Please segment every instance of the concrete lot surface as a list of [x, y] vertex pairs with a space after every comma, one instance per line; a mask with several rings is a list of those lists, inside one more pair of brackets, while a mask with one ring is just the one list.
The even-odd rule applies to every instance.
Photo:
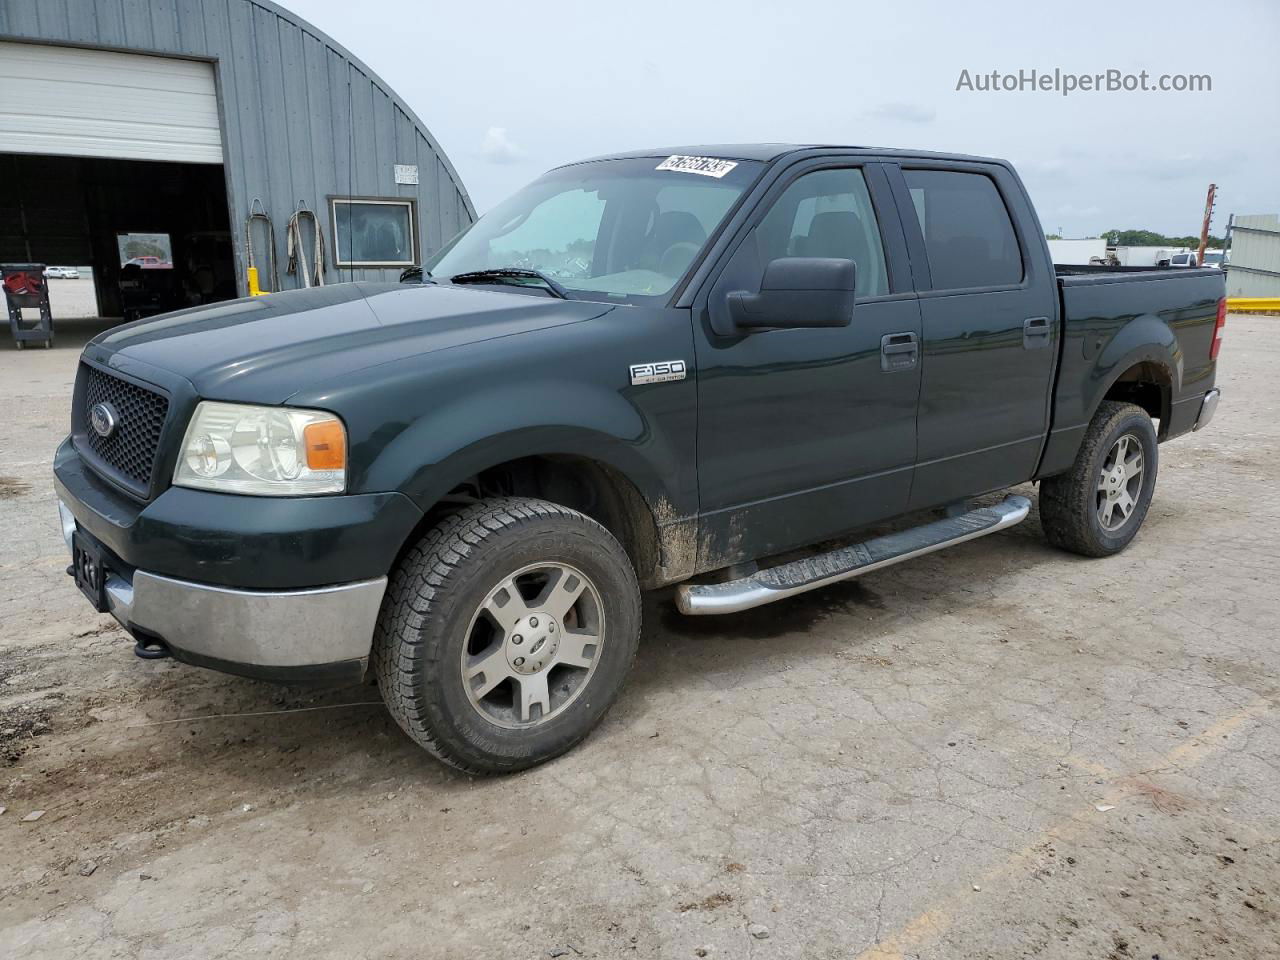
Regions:
[[[82, 272], [79, 279], [48, 278], [47, 282], [49, 291], [50, 309], [57, 330], [58, 321], [68, 319], [85, 319], [97, 317], [99, 311], [92, 276], [87, 272]], [[25, 308], [24, 316], [29, 324], [37, 318], [39, 312], [32, 308]], [[8, 333], [7, 316], [4, 316], [3, 335], [0, 339], [11, 343]]]
[[1034, 516], [1016, 529], [825, 590], [733, 618], [682, 619], [666, 595], [649, 598], [641, 652], [627, 692], [599, 730], [569, 757], [516, 777], [477, 781], [450, 772], [413, 747], [388, 718], [373, 687], [309, 693], [136, 658], [122, 630], [89, 609], [67, 577], [50, 481], [50, 455], [66, 428], [79, 327], [63, 325], [56, 349], [17, 352], [0, 336], [0, 759], [0, 957], [539, 958], [1086, 958], [1183, 960], [1280, 957], [1280, 486], [1280, 320], [1232, 316], [1219, 372], [1225, 398], [1212, 428], [1162, 447], [1157, 496], [1142, 534], [1121, 558], [1086, 561], [1048, 548]]

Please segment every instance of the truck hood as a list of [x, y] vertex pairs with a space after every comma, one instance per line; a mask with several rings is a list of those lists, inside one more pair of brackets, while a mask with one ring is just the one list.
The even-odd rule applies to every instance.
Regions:
[[279, 293], [194, 308], [117, 327], [97, 337], [85, 351], [91, 359], [134, 374], [153, 367], [186, 378], [202, 398], [244, 402], [279, 403], [305, 387], [369, 366], [492, 339], [593, 319], [613, 309], [611, 305], [582, 301], [568, 301], [486, 288], [356, 282]]

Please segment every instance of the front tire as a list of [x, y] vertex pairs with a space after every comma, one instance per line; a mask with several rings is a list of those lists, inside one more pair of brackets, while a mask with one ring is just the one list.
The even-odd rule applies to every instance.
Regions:
[[1041, 523], [1048, 540], [1056, 546], [1084, 556], [1101, 557], [1119, 553], [1133, 540], [1145, 519], [1155, 487], [1158, 465], [1158, 443], [1154, 425], [1145, 411], [1133, 404], [1108, 401], [1101, 404], [1088, 428], [1071, 470], [1041, 482], [1039, 501]]
[[374, 669], [389, 712], [412, 739], [442, 761], [472, 774], [504, 773], [531, 767], [564, 753], [584, 739], [616, 699], [635, 657], [641, 624], [640, 595], [634, 571], [624, 549], [602, 526], [580, 513], [546, 501], [522, 498], [484, 500], [444, 519], [408, 552], [392, 576], [374, 637]]

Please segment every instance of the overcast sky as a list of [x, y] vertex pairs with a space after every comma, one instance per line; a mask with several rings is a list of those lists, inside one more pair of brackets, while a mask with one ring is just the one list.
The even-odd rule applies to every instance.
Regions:
[[[1197, 233], [1208, 182], [1220, 185], [1215, 232], [1220, 234], [1229, 213], [1280, 212], [1280, 2], [1197, 3], [1166, 0], [1067, 5], [906, 0], [893, 4], [824, 0], [777, 2], [612, 2], [404, 0], [282, 0], [360, 57], [409, 103], [450, 156], [481, 213], [549, 167], [584, 157], [647, 146], [754, 141], [843, 143], [959, 151], [1005, 157], [1017, 163], [1047, 230], [1081, 237], [1114, 228], [1145, 228], [1176, 235]], [[1152, 83], [1162, 74], [1210, 74], [1212, 92], [958, 92], [960, 76], [1055, 69], [1080, 74], [1149, 71]]]

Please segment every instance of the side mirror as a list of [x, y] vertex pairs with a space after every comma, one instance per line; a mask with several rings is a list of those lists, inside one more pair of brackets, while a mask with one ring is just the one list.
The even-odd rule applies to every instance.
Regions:
[[788, 257], [773, 260], [766, 266], [759, 294], [740, 291], [728, 294], [729, 311], [734, 323], [741, 328], [810, 328], [847, 326], [851, 321], [855, 302], [856, 264], [852, 259]]

